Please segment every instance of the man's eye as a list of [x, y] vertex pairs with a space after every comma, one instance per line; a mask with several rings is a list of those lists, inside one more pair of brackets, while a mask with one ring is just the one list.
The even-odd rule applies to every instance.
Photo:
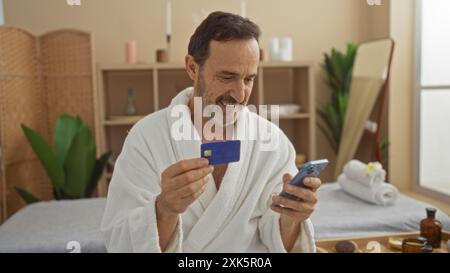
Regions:
[[231, 76], [222, 76], [221, 79], [226, 80], [231, 80], [234, 78]]
[[246, 78], [245, 80], [245, 84], [246, 82], [247, 84], [253, 82], [254, 80], [254, 78]]

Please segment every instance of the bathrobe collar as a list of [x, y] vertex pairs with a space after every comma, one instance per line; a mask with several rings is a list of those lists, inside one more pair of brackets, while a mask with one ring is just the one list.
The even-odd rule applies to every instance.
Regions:
[[[240, 205], [235, 203], [245, 180], [246, 171], [250, 165], [250, 160], [243, 160], [245, 156], [250, 156], [252, 152], [252, 144], [245, 137], [249, 129], [248, 109], [245, 107], [241, 111], [237, 118], [237, 133], [233, 139], [241, 139], [241, 161], [229, 164], [218, 192], [216, 188], [212, 175], [211, 174], [206, 190], [199, 199], [192, 204], [189, 209], [196, 210], [201, 216], [188, 235], [186, 241], [185, 249], [195, 252], [203, 249], [210, 242], [226, 223], [227, 219], [231, 218], [232, 208]], [[191, 120], [190, 110], [188, 104], [194, 93], [194, 87], [189, 87], [178, 94], [172, 101], [169, 107], [168, 116], [169, 129], [173, 123], [180, 120], [180, 117], [173, 117], [172, 112], [173, 107], [178, 106], [183, 108], [183, 113], [182, 118], [184, 123], [191, 132], [191, 136], [196, 136], [191, 140], [175, 140], [172, 136], [170, 140], [175, 152], [177, 161], [200, 157], [200, 149], [201, 141], [198, 133]], [[210, 220], [215, 218], [215, 222]]]

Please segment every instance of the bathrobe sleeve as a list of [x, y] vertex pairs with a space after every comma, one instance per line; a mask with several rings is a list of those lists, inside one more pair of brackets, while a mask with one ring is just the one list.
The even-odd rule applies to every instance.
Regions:
[[[157, 196], [161, 190], [160, 174], [155, 169], [154, 158], [151, 153], [150, 149], [144, 139], [138, 123], [132, 129], [129, 133], [126, 139], [121, 153], [116, 162], [113, 176], [109, 188], [107, 202], [101, 225], [101, 230], [105, 239], [106, 247], [109, 252], [161, 252], [157, 225], [155, 201]], [[180, 216], [176, 230], [165, 252], [181, 252], [181, 243], [183, 238], [181, 217]]]
[[[279, 194], [282, 189], [282, 177], [286, 172], [294, 176], [298, 171], [295, 165], [295, 159], [296, 153], [294, 148], [291, 143], [287, 140], [284, 134], [280, 133], [282, 140], [280, 144], [280, 149], [276, 151], [279, 154], [277, 164], [274, 174], [269, 180], [262, 193], [259, 206], [263, 214], [260, 220], [258, 226], [261, 239], [270, 252], [281, 253], [287, 252], [282, 241], [279, 221], [280, 217], [279, 213], [273, 211], [270, 207], [272, 194]], [[313, 227], [310, 218], [301, 223], [301, 230], [297, 239], [291, 252], [302, 252], [307, 253], [316, 252]]]

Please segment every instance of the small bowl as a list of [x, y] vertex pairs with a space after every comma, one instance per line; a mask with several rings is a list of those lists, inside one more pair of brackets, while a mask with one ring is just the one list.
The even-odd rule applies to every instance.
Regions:
[[389, 247], [393, 250], [397, 250], [401, 251], [402, 249], [403, 238], [395, 237], [390, 237], [388, 243], [389, 243]]
[[416, 238], [408, 238], [403, 240], [402, 247], [402, 252], [405, 253], [431, 253], [433, 249], [427, 242], [426, 238], [422, 237], [418, 237]]
[[297, 113], [301, 110], [301, 106], [296, 104], [285, 104], [283, 105], [279, 105], [279, 114], [282, 115], [288, 115]]

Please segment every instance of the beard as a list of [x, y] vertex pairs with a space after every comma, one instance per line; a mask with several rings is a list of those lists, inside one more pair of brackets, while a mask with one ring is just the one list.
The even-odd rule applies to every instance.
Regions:
[[227, 127], [235, 124], [242, 109], [246, 106], [246, 102], [242, 103], [237, 102], [232, 96], [228, 95], [222, 95], [214, 99], [211, 95], [207, 90], [204, 78], [202, 69], [200, 67], [200, 70], [197, 89], [199, 94], [202, 98], [203, 109], [210, 105], [215, 105], [220, 107], [222, 111], [222, 121], [220, 118], [213, 114], [212, 119], [215, 119], [216, 124], [221, 125], [223, 127]]

